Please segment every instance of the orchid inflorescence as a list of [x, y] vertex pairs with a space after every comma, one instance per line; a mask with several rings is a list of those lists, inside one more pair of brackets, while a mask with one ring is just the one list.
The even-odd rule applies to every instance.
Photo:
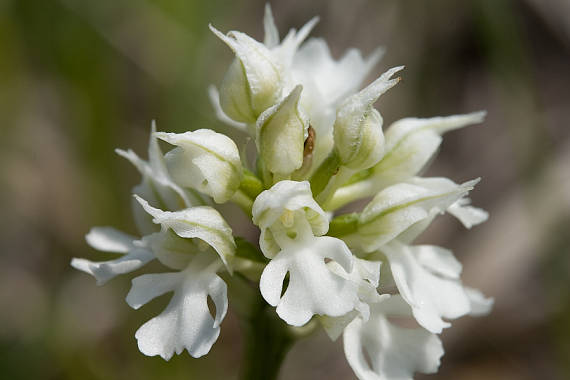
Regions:
[[[276, 309], [277, 315], [290, 326], [304, 326], [317, 321], [334, 341], [342, 335], [346, 358], [359, 379], [409, 379], [415, 372], [436, 373], [444, 350], [438, 334], [451, 325], [448, 321], [466, 315], [486, 315], [493, 303], [476, 290], [463, 286], [460, 280], [461, 265], [449, 250], [431, 245], [412, 245], [412, 241], [440, 214], [451, 213], [467, 228], [487, 220], [487, 212], [471, 206], [467, 195], [479, 179], [457, 184], [446, 178], [423, 178], [418, 176], [436, 153], [445, 132], [483, 121], [484, 112], [425, 119], [407, 118], [394, 122], [383, 134], [381, 114], [372, 106], [380, 96], [400, 81], [392, 77], [404, 67], [391, 68], [359, 92], [361, 83], [382, 56], [381, 48], [364, 59], [356, 48], [348, 51], [339, 61], [332, 58], [325, 40], [314, 38], [305, 41], [318, 19], [312, 19], [298, 31], [292, 29], [281, 42], [268, 5], [264, 21], [265, 36], [263, 44], [236, 30], [225, 34], [211, 26], [211, 31], [236, 53], [219, 89], [210, 87], [210, 96], [218, 119], [248, 135], [252, 144], [240, 148], [229, 137], [205, 128], [179, 134], [157, 132], [153, 122], [147, 162], [130, 150], [116, 152], [131, 162], [142, 175], [142, 182], [134, 188], [133, 212], [140, 236], [131, 236], [109, 227], [94, 227], [85, 238], [97, 250], [122, 254], [120, 258], [102, 262], [73, 258], [72, 266], [94, 276], [100, 286], [117, 275], [132, 272], [155, 260], [174, 271], [136, 276], [125, 301], [135, 310], [164, 293], [174, 292], [166, 309], [139, 328], [135, 335], [140, 351], [148, 356], [159, 355], [166, 360], [186, 349], [195, 359], [208, 353], [220, 334], [220, 326], [228, 309], [228, 278], [239, 276], [258, 285], [263, 299]], [[231, 227], [216, 207], [230, 201], [240, 206], [260, 230], [258, 248], [233, 235]], [[354, 201], [372, 198], [360, 212], [340, 214], [336, 211]], [[163, 155], [158, 139], [176, 147]], [[254, 160], [247, 156], [248, 147], [257, 152]]]

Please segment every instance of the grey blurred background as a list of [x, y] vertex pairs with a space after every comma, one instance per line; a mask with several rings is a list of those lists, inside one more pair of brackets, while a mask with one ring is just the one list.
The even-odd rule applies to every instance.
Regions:
[[[264, 1], [123, 0], [0, 0], [0, 207], [0, 377], [7, 379], [235, 379], [242, 349], [238, 321], [231, 311], [223, 324], [221, 337], [207, 356], [196, 361], [186, 353], [167, 362], [139, 354], [134, 337], [135, 329], [165, 306], [168, 296], [134, 312], [123, 301], [131, 282], [125, 276], [98, 288], [93, 279], [69, 267], [71, 257], [106, 258], [85, 245], [84, 236], [91, 226], [110, 225], [135, 234], [130, 211], [130, 188], [140, 181], [135, 169], [113, 153], [114, 148], [132, 148], [145, 157], [151, 119], [156, 119], [159, 130], [178, 132], [202, 127], [229, 131], [216, 121], [205, 92], [210, 83], [219, 84], [232, 57], [230, 51], [207, 30], [210, 22], [223, 31], [237, 29], [261, 39]], [[449, 177], [458, 182], [481, 176], [483, 180], [471, 195], [475, 204], [490, 211], [490, 221], [467, 232], [451, 217], [440, 217], [420, 240], [452, 248], [464, 265], [464, 282], [496, 298], [494, 313], [484, 319], [463, 318], [442, 335], [446, 352], [439, 374], [426, 379], [570, 379], [570, 2], [566, 0], [450, 0], [304, 1], [272, 1], [276, 21], [282, 36], [291, 27], [299, 27], [316, 14], [322, 18], [312, 35], [326, 38], [336, 59], [352, 45], [367, 54], [380, 44], [388, 49], [374, 76], [395, 65], [406, 64], [402, 82], [377, 103], [386, 123], [408, 116], [423, 117], [488, 110], [486, 123], [447, 134], [439, 156], [427, 174]], [[320, 332], [298, 343], [287, 358], [280, 379], [354, 379], [339, 342], [332, 343]]]

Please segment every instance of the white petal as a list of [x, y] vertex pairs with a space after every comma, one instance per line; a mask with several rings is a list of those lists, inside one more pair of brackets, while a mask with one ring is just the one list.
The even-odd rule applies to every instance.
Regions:
[[294, 211], [302, 209], [308, 209], [313, 212], [308, 215], [308, 219], [315, 235], [319, 236], [325, 234], [328, 230], [328, 217], [326, 213], [313, 198], [311, 191], [309, 181], [298, 182], [294, 181], [285, 180], [277, 183], [257, 196], [252, 208], [253, 222], [262, 229], [269, 227], [282, 215], [285, 210], [290, 211]]
[[386, 91], [398, 83], [400, 79], [390, 79], [392, 75], [403, 69], [403, 65], [389, 70], [372, 83], [362, 90], [346, 99], [338, 109], [334, 126], [335, 151], [338, 152], [341, 164], [355, 170], [362, 170], [367, 169], [376, 164], [381, 158], [384, 152], [384, 137], [382, 131], [382, 118], [378, 112], [373, 109], [373, 103]]
[[[373, 174], [369, 179], [374, 183], [371, 187], [371, 194], [393, 184], [403, 181], [413, 176], [418, 175], [429, 162], [437, 151], [443, 138], [429, 129], [411, 134], [401, 141], [392, 149], [388, 151], [388, 132], [385, 136], [385, 153], [382, 159], [373, 167]], [[394, 141], [390, 141], [390, 145], [394, 145]]]
[[136, 238], [123, 232], [111, 227], [93, 227], [85, 237], [88, 244], [95, 249], [106, 252], [126, 253], [133, 248], [133, 242]]
[[263, 296], [270, 304], [275, 305], [282, 289], [284, 276], [288, 272], [290, 276], [289, 285], [277, 304], [277, 314], [290, 325], [301, 326], [308, 322], [313, 315], [317, 314], [333, 316], [340, 316], [352, 310], [358, 304], [357, 288], [353, 283], [333, 273], [324, 262], [326, 258], [334, 260], [340, 264], [346, 272], [350, 272], [352, 268], [352, 254], [341, 240], [328, 237], [314, 237], [291, 245], [284, 249], [272, 259], [266, 267], [261, 277], [260, 284], [260, 289]]
[[132, 272], [140, 268], [153, 259], [154, 259], [154, 255], [150, 251], [143, 249], [135, 250], [117, 259], [100, 262], [95, 262], [80, 258], [73, 258], [71, 264], [74, 268], [80, 270], [93, 276], [96, 278], [97, 285], [102, 285], [118, 275]]
[[377, 79], [361, 91], [347, 98], [339, 108], [337, 115], [337, 119], [335, 123], [351, 125], [354, 124], [358, 124], [362, 118], [364, 113], [368, 112], [370, 108], [373, 104], [380, 96], [398, 83], [400, 79], [390, 79], [393, 75], [404, 68], [402, 65], [398, 67], [394, 67], [383, 74]]
[[263, 23], [264, 25], [264, 45], [269, 48], [273, 48], [279, 44], [279, 33], [277, 28], [275, 24], [270, 4], [266, 3]]
[[198, 252], [204, 251], [204, 244], [207, 248], [209, 246], [197, 239], [183, 238], [179, 236], [171, 230], [162, 229], [160, 232], [145, 236], [143, 239], [146, 245], [151, 248], [156, 258], [163, 264], [173, 269], [181, 270], [187, 267], [189, 263]]
[[207, 206], [192, 207], [181, 211], [173, 212], [164, 211], [154, 208], [141, 198], [135, 195], [135, 197], [147, 212], [154, 217], [153, 221], [157, 224], [161, 224], [165, 228], [170, 228], [179, 236], [185, 238], [198, 238], [204, 241], [214, 248], [226, 266], [228, 265], [227, 256], [234, 256], [235, 248], [235, 244], [231, 229], [219, 212], [212, 208]]
[[213, 197], [217, 203], [223, 203], [230, 199], [239, 186], [242, 174], [242, 168], [238, 148], [230, 138], [222, 134], [206, 129], [202, 129], [180, 134], [162, 132], [154, 134], [159, 138], [169, 143], [180, 147], [166, 153], [166, 161], [173, 178], [182, 186], [189, 187], [205, 193]]
[[[437, 336], [422, 329], [410, 329], [399, 327], [390, 322], [387, 317], [393, 314], [394, 310], [401, 309], [406, 306], [399, 296], [393, 296], [384, 301], [374, 305], [370, 319], [366, 322], [357, 317], [345, 330], [343, 339], [346, 358], [359, 380], [397, 380], [412, 379], [414, 372], [435, 373], [438, 369], [443, 351], [441, 342]], [[372, 366], [366, 360], [365, 351], [369, 358]]]
[[471, 311], [470, 311], [469, 315], [474, 316], [483, 316], [488, 315], [491, 311], [492, 307], [494, 303], [494, 298], [488, 298], [483, 295], [479, 290], [473, 288], [467, 287], [463, 287], [469, 299]]
[[313, 234], [317, 236], [323, 235], [328, 231], [329, 219], [327, 214], [312, 197], [310, 185], [307, 181], [300, 182], [285, 180], [277, 183], [268, 190], [263, 191], [256, 199], [252, 207], [253, 221], [262, 231], [260, 238], [260, 246], [265, 256], [271, 259], [279, 250], [279, 244], [276, 243], [274, 234], [268, 229], [283, 230], [281, 223], [285, 220], [290, 220], [292, 226], [284, 226], [287, 228], [291, 227], [296, 229], [294, 224], [300, 219], [305, 219], [309, 224]]
[[[382, 247], [382, 251], [387, 256], [393, 276], [401, 295], [412, 308], [414, 316], [421, 326], [434, 333], [441, 333], [442, 329], [451, 325], [441, 318], [453, 319], [467, 314], [470, 310], [469, 300], [459, 280], [441, 277], [432, 271], [430, 267], [425, 267], [419, 258], [420, 254], [426, 262], [426, 256], [430, 256], [432, 266], [436, 261], [449, 267], [449, 257], [439, 256], [442, 252], [430, 246], [407, 246], [395, 241]], [[427, 255], [424, 251], [431, 250], [436, 251]], [[454, 273], [449, 268], [439, 270]]]
[[[185, 271], [178, 273], [169, 273], [141, 276], [133, 281], [133, 287], [127, 299], [131, 305], [138, 305], [170, 290], [174, 290], [174, 295], [165, 310], [159, 315], [150, 320], [138, 329], [135, 335], [140, 351], [144, 354], [150, 356], [159, 355], [166, 360], [170, 359], [174, 353], [180, 354], [185, 348], [195, 359], [205, 355], [217, 339], [220, 331], [219, 324], [224, 317], [227, 309], [226, 285], [213, 271], [204, 267], [204, 261], [198, 263], [192, 262]], [[212, 316], [208, 308], [207, 299], [210, 295], [216, 306], [216, 320]]]
[[155, 257], [151, 251], [143, 244], [135, 240], [135, 238], [122, 232], [110, 227], [94, 227], [86, 237], [87, 243], [94, 248], [103, 251], [120, 253], [124, 255], [116, 259], [102, 262], [95, 262], [80, 258], [72, 258], [71, 265], [75, 268], [96, 277], [97, 285], [102, 285], [118, 275], [132, 272], [140, 268], [150, 261]]
[[474, 124], [481, 123], [484, 119], [486, 112], [475, 112], [469, 114], [448, 116], [444, 117], [436, 117], [424, 119], [416, 118], [407, 118], [396, 121], [389, 127], [386, 133], [386, 145], [387, 151], [397, 148], [397, 145], [402, 143], [407, 138], [411, 137], [414, 133], [429, 130], [440, 135], [449, 131]]
[[411, 118], [402, 119], [392, 124], [385, 133], [385, 155], [373, 169], [373, 173], [369, 179], [373, 184], [370, 188], [370, 195], [386, 187], [419, 174], [427, 165], [436, 152], [442, 140], [441, 135], [446, 132], [455, 129], [482, 122], [486, 112], [476, 112], [469, 114], [425, 119]]
[[184, 279], [184, 273], [178, 272], [172, 273], [148, 274], [139, 276], [133, 279], [131, 288], [126, 298], [126, 303], [134, 309], [138, 309], [153, 299], [176, 289]]
[[415, 178], [407, 183], [402, 183], [388, 187], [376, 195], [373, 199], [364, 209], [359, 217], [357, 233], [342, 237], [351, 248], [359, 248], [368, 252], [372, 252], [413, 226], [422, 221], [433, 217], [434, 213], [444, 213], [449, 206], [469, 192], [479, 180], [474, 180], [458, 185], [445, 178]]
[[152, 193], [152, 198], [148, 199], [150, 203], [158, 207], [162, 207], [172, 211], [192, 206], [200, 202], [185, 191], [172, 180], [166, 166], [164, 158], [155, 135], [156, 129], [156, 125], [154, 120], [151, 127], [151, 133], [149, 141], [148, 155], [149, 160], [145, 161], [138, 157], [136, 153], [131, 150], [125, 151], [120, 149], [116, 149], [116, 153], [130, 161], [136, 167], [143, 177], [142, 183], [135, 187], [135, 193], [141, 196], [147, 196]]
[[221, 107], [219, 97], [219, 93], [216, 87], [211, 84], [208, 88], [208, 94], [210, 102], [216, 114], [216, 117], [223, 123], [233, 127], [238, 130], [243, 132], [247, 132], [247, 124], [240, 122], [234, 120], [227, 116]]
[[275, 54], [275, 58], [279, 60], [284, 68], [289, 69], [291, 66], [298, 49], [301, 44], [308, 36], [319, 20], [319, 17], [314, 17], [306, 23], [298, 32], [294, 29], [291, 29], [283, 39], [281, 44], [272, 50]]
[[356, 306], [356, 310], [339, 317], [320, 317], [320, 321], [328, 336], [334, 341], [341, 335], [344, 329], [354, 318], [359, 317], [366, 321], [369, 317], [369, 304], [380, 302], [390, 296], [378, 294], [377, 289], [379, 282], [381, 262], [375, 261], [370, 261], [353, 257], [354, 266], [353, 269], [348, 275], [337, 262], [329, 262], [327, 265], [334, 273], [352, 282], [358, 289], [358, 297], [361, 302]]
[[484, 222], [488, 219], [489, 215], [485, 210], [478, 208], [470, 206], [470, 200], [467, 198], [462, 198], [450, 206], [447, 211], [458, 219], [465, 227], [469, 229], [473, 226], [480, 224]]
[[254, 122], [258, 115], [275, 103], [280, 96], [283, 82], [283, 66], [280, 61], [267, 47], [243, 33], [235, 31], [229, 32], [227, 36], [210, 25], [212, 32], [233, 50], [237, 58], [231, 66], [223, 80], [220, 91], [220, 103], [227, 115], [237, 121], [244, 122]]
[[428, 245], [421, 245], [415, 247], [413, 254], [414, 254], [419, 264], [428, 269], [435, 274], [452, 279], [458, 279], [462, 270], [462, 264], [456, 259], [451, 251], [440, 247]]
[[357, 90], [371, 69], [378, 61], [382, 54], [382, 50], [378, 49], [367, 58], [363, 59], [359, 51], [355, 49], [349, 49], [339, 61], [335, 61], [332, 56], [325, 40], [318, 38], [311, 38], [302, 46], [295, 55], [292, 68], [293, 76], [296, 82], [301, 83], [305, 87], [314, 87], [312, 90], [326, 101], [326, 103], [332, 105]]

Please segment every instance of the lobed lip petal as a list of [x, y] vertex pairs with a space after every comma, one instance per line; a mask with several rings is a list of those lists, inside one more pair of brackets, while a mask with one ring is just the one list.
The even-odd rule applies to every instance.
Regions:
[[[262, 295], [266, 301], [277, 308], [278, 315], [289, 324], [295, 326], [301, 326], [307, 323], [313, 315], [341, 316], [353, 310], [358, 303], [358, 286], [344, 277], [332, 272], [325, 262], [325, 259], [332, 259], [339, 263], [343, 270], [352, 268], [352, 255], [346, 246], [341, 240], [328, 237], [312, 237], [284, 248], [268, 263], [262, 274], [260, 282], [260, 288]], [[290, 275], [288, 287], [281, 297], [283, 282], [287, 271]]]
[[[161, 314], [153, 318], [141, 326], [135, 334], [140, 351], [147, 356], [159, 355], [167, 361], [175, 354], [180, 354], [185, 348], [191, 356], [197, 358], [207, 354], [219, 336], [220, 330], [219, 326], [227, 311], [227, 290], [226, 285], [221, 278], [216, 275], [216, 267], [211, 267], [212, 260], [209, 255], [198, 255], [183, 272], [144, 275], [134, 279], [132, 288], [127, 297], [127, 302], [136, 309], [156, 297], [171, 291], [175, 292], [168, 305]], [[210, 313], [207, 302], [208, 296], [213, 299], [216, 309], [215, 320]]]
[[468, 296], [458, 278], [461, 267], [449, 251], [433, 246], [407, 246], [395, 241], [381, 248], [388, 259], [392, 274], [400, 293], [404, 299], [411, 307], [418, 323], [432, 333], [441, 333], [443, 329], [451, 325], [442, 318], [454, 319], [469, 313], [471, 308]]
[[[406, 318], [409, 314], [409, 308], [400, 296], [393, 296], [376, 304], [372, 307], [370, 319], [366, 321], [356, 317], [345, 329], [343, 337], [345, 354], [348, 362], [359, 380], [412, 380], [414, 372], [420, 372], [428, 374], [437, 372], [441, 358], [444, 352], [441, 341], [437, 336], [421, 328], [406, 328], [395, 325], [387, 317], [393, 317]], [[365, 352], [370, 359], [370, 363], [366, 358]]]

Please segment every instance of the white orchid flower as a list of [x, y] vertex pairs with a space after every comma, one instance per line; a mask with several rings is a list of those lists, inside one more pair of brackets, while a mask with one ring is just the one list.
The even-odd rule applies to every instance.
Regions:
[[[290, 325], [299, 326], [306, 324], [314, 314], [336, 317], [343, 315], [353, 310], [358, 304], [358, 286], [347, 278], [353, 269], [353, 258], [351, 252], [342, 240], [324, 236], [314, 236], [324, 234], [328, 228], [328, 221], [324, 212], [312, 198], [308, 182], [282, 181], [259, 195], [253, 206], [254, 221], [262, 230], [271, 231], [271, 237], [275, 244], [270, 246], [280, 250], [272, 257], [272, 250], [265, 255], [272, 258], [263, 271], [260, 281], [260, 289], [263, 297], [271, 306], [277, 306], [277, 314]], [[326, 259], [336, 262], [339, 266], [340, 276], [327, 266]], [[286, 274], [290, 275], [287, 289], [282, 293]], [[260, 245], [267, 246], [262, 235]]]
[[[408, 319], [411, 315], [409, 306], [398, 296], [392, 296], [372, 305], [369, 319], [356, 318], [345, 328], [343, 337], [345, 354], [348, 362], [359, 380], [412, 380], [414, 372], [420, 372], [428, 374], [437, 372], [444, 351], [440, 339], [435, 335], [421, 328], [410, 328], [402, 327], [394, 323], [393, 319]], [[370, 358], [370, 363], [366, 358]]]
[[[346, 274], [351, 272], [353, 268], [353, 258], [351, 252], [342, 240], [326, 236], [313, 236], [309, 223], [304, 218], [296, 218], [295, 224], [299, 224], [296, 237], [292, 240], [284, 233], [274, 233], [274, 237], [282, 249], [266, 266], [261, 276], [260, 283], [261, 294], [270, 305], [277, 307], [277, 314], [287, 323], [294, 326], [301, 326], [305, 324], [315, 315], [341, 316], [353, 310], [358, 304], [358, 288], [354, 283], [335, 273], [326, 265], [325, 260], [332, 260], [339, 264]], [[290, 274], [287, 288], [283, 293], [283, 284], [286, 274]]]
[[374, 251], [415, 225], [425, 220], [431, 221], [433, 216], [444, 212], [453, 204], [469, 192], [479, 180], [474, 180], [458, 185], [445, 178], [428, 178], [424, 179], [414, 179], [407, 182], [391, 186], [378, 193], [364, 209], [356, 221], [356, 231], [342, 237], [351, 248], [361, 249], [366, 252]]
[[301, 218], [305, 218], [309, 222], [312, 232], [316, 236], [320, 236], [326, 234], [328, 229], [328, 216], [313, 198], [310, 188], [310, 184], [306, 181], [300, 182], [285, 180], [277, 183], [268, 190], [261, 193], [256, 199], [252, 207], [253, 221], [261, 229], [260, 243], [260, 247], [264, 255], [268, 258], [272, 258], [279, 252], [280, 248], [273, 235], [274, 233], [279, 233], [284, 230], [290, 230], [290, 233], [296, 233], [294, 223], [296, 214], [302, 214]]
[[382, 247], [382, 251], [387, 257], [394, 280], [402, 297], [409, 304], [418, 323], [432, 333], [441, 333], [442, 329], [452, 326], [444, 319], [455, 319], [468, 314], [480, 315], [489, 309], [490, 300], [486, 300], [482, 294], [474, 289], [466, 290], [460, 282], [460, 275], [462, 267], [450, 251], [439, 247], [426, 245], [410, 246], [394, 241]]

